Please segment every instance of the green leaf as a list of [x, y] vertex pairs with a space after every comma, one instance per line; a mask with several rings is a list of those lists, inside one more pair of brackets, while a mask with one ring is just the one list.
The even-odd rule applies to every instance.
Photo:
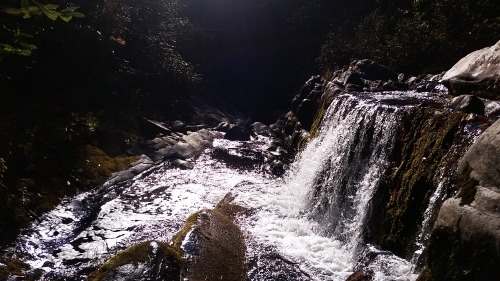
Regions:
[[39, 14], [41, 13], [40, 9], [36, 6], [29, 6], [28, 11], [33, 14]]
[[2, 12], [13, 15], [19, 15], [23, 13], [21, 10], [22, 9], [12, 8], [5, 8], [1, 10], [3, 11]]
[[33, 50], [37, 49], [37, 46], [35, 45], [26, 43], [20, 42], [20, 44], [23, 48], [31, 50]]
[[83, 13], [79, 12], [72, 12], [67, 14], [69, 15], [76, 18], [84, 18], [85, 16]]
[[54, 4], [47, 4], [43, 6], [49, 10], [56, 10], [61, 6]]
[[62, 13], [73, 12], [77, 10], [79, 8], [76, 6], [72, 6], [68, 7], [60, 11]]
[[47, 9], [46, 7], [37, 1], [36, 0], [32, 0], [34, 4], [38, 6], [48, 18], [54, 21], [57, 19], [58, 15], [58, 13], [52, 10]]
[[18, 31], [19, 32], [16, 32], [15, 36], [17, 36], [29, 38], [33, 38], [33, 35], [26, 33]]
[[51, 11], [48, 11], [48, 12], [44, 10], [43, 13], [50, 19], [54, 21], [58, 18], [59, 15], [57, 15], [59, 14]]
[[27, 11], [26, 11], [23, 16], [24, 20], [25, 19], [31, 18], [31, 14]]
[[70, 16], [64, 15], [59, 15], [59, 16], [61, 19], [62, 20], [66, 22], [68, 22], [74, 17]]

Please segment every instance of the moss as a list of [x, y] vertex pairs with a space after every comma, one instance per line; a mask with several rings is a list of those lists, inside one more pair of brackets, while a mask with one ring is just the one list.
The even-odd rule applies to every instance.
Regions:
[[[110, 275], [116, 269], [121, 266], [129, 264], [148, 263], [152, 257], [153, 249], [151, 245], [152, 241], [146, 241], [141, 243], [134, 245], [119, 253], [105, 263], [96, 271], [89, 276], [87, 280], [92, 281], [106, 280], [106, 277]], [[162, 251], [157, 258], [164, 260], [172, 267], [166, 266], [167, 271], [174, 269], [168, 273], [172, 273], [174, 278], [180, 276], [180, 266], [182, 263], [182, 259], [181, 255], [177, 249], [165, 243], [156, 242]], [[155, 266], [153, 263], [151, 266]]]
[[18, 259], [12, 259], [4, 262], [6, 266], [0, 266], [0, 280], [8, 280], [9, 276], [22, 276], [24, 280], [36, 280], [40, 277], [40, 273], [37, 269], [33, 272], [28, 272], [28, 270], [32, 268], [29, 265]]
[[200, 213], [201, 215], [201, 211], [193, 214], [188, 217], [185, 222], [181, 230], [175, 234], [173, 238], [172, 239], [172, 243], [175, 248], [180, 249], [183, 241], [189, 231], [191, 231], [194, 225], [198, 224], [199, 218]]
[[420, 228], [417, 222], [421, 221], [429, 199], [437, 186], [439, 171], [444, 167], [451, 170], [444, 158], [452, 144], [455, 135], [459, 130], [461, 121], [464, 115], [460, 113], [446, 114], [436, 114], [435, 109], [423, 109], [412, 116], [408, 116], [404, 122], [402, 131], [398, 134], [394, 150], [391, 157], [397, 166], [394, 172], [386, 176], [381, 188], [377, 192], [375, 201], [376, 217], [375, 221], [377, 226], [373, 227], [377, 243], [387, 249], [394, 251], [397, 255], [409, 257], [413, 251], [414, 242]]
[[124, 170], [132, 163], [138, 160], [139, 156], [111, 158], [98, 148], [90, 145], [88, 145], [79, 149], [79, 158], [77, 161], [77, 170], [81, 171], [79, 175], [88, 182], [91, 186], [98, 186], [104, 183], [113, 173]]

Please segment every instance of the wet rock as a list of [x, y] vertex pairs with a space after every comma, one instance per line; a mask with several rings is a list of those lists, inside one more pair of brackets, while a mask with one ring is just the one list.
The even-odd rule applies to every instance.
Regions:
[[484, 132], [480, 136], [476, 142], [468, 151], [459, 164], [459, 168], [458, 172], [459, 176], [458, 181], [458, 187], [461, 189], [468, 189], [471, 185], [478, 186], [493, 186], [500, 187], [500, 120], [498, 120]]
[[223, 137], [226, 139], [236, 141], [249, 141], [250, 139], [250, 131], [246, 128], [239, 126], [232, 126], [227, 132], [225, 136]]
[[167, 134], [171, 132], [170, 128], [165, 123], [158, 121], [145, 118], [142, 119], [141, 127], [143, 134], [147, 137], [155, 137], [162, 134]]
[[214, 130], [222, 132], [226, 132], [233, 126], [229, 123], [227, 122], [222, 122], [218, 124], [214, 129]]
[[249, 127], [251, 127], [251, 131], [253, 135], [258, 135], [270, 137], [271, 135], [271, 129], [266, 125], [260, 122], [255, 122]]
[[316, 115], [316, 111], [318, 110], [318, 103], [319, 102], [308, 99], [304, 99], [299, 105], [297, 110], [296, 115], [298, 119], [302, 125], [304, 129], [309, 130], [311, 127], [313, 122]]
[[450, 94], [457, 95], [470, 94], [489, 99], [500, 100], [500, 73], [498, 70], [500, 66], [500, 41], [493, 46], [481, 49], [471, 53], [456, 63], [443, 77], [442, 82], [449, 90]]
[[194, 167], [194, 163], [193, 163], [189, 161], [178, 159], [177, 159], [172, 162], [172, 163], [174, 166], [179, 168], [183, 170], [187, 170], [195, 168]]
[[285, 172], [284, 164], [279, 160], [274, 160], [269, 164], [271, 173], [274, 175], [278, 176], [282, 176]]
[[500, 116], [500, 102], [496, 101], [485, 100], [485, 114], [488, 116]]
[[180, 132], [185, 133], [186, 131], [186, 124], [179, 120], [175, 120], [177, 121], [172, 122], [171, 127], [172, 131], [176, 132]]
[[462, 159], [459, 164], [457, 184], [459, 188], [458, 194], [453, 198], [446, 200], [440, 210], [430, 238], [428, 249], [428, 259], [424, 271], [419, 275], [418, 281], [445, 280], [497, 280], [500, 275], [500, 256], [497, 248], [500, 242], [500, 172], [500, 121], [497, 121], [484, 132], [470, 148]]
[[359, 269], [356, 271], [347, 278], [346, 281], [369, 281], [373, 280], [373, 272], [369, 270], [365, 270]]
[[148, 156], [142, 155], [139, 159], [131, 164], [129, 168], [114, 174], [106, 181], [105, 186], [110, 186], [126, 181], [147, 170], [154, 166], [155, 163]]
[[318, 76], [312, 76], [302, 87], [298, 94], [293, 98], [291, 111], [296, 112], [299, 106], [304, 99], [309, 99], [314, 100], [318, 99], [321, 95], [323, 91], [324, 84], [324, 80], [321, 76], [317, 75]]
[[462, 95], [457, 97], [456, 97], [451, 101], [450, 106], [453, 110], [466, 113], [472, 113], [482, 115], [485, 113], [485, 106], [482, 100], [476, 96], [472, 95]]
[[250, 149], [234, 149], [216, 148], [212, 149], [212, 156], [216, 159], [220, 160], [229, 165], [238, 168], [255, 168], [255, 166], [262, 164], [263, 160], [262, 152]]
[[92, 281], [113, 281], [111, 280], [122, 281], [126, 280], [135, 281], [141, 281], [180, 280], [182, 263], [182, 259], [178, 250], [164, 243], [153, 241], [147, 241], [130, 247], [112, 258], [104, 264], [96, 271], [89, 276], [87, 280]]
[[371, 60], [363, 59], [355, 63], [351, 68], [355, 72], [360, 74], [361, 77], [366, 80], [370, 80], [374, 81], [376, 80], [389, 81], [387, 80], [398, 81], [398, 74], [389, 68], [381, 64]]
[[173, 238], [174, 242], [174, 246], [181, 248], [187, 258], [184, 271], [183, 277], [193, 281], [210, 280], [242, 281], [246, 280], [245, 257], [245, 245], [243, 236], [240, 229], [233, 221], [234, 216], [243, 209], [236, 205], [230, 204], [230, 197], [226, 200], [218, 204], [215, 209], [210, 210], [206, 209], [194, 214], [187, 220], [185, 225], [181, 231]]

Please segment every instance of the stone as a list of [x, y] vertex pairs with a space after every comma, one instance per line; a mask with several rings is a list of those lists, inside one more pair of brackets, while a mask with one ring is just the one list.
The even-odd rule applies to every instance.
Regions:
[[480, 135], [476, 142], [469, 149], [459, 163], [457, 185], [459, 190], [456, 196], [445, 201], [440, 210], [429, 240], [427, 264], [417, 280], [422, 281], [455, 280], [461, 281], [472, 280], [497, 280], [500, 275], [500, 257], [498, 245], [500, 244], [500, 120], [498, 120]]
[[182, 259], [180, 253], [175, 249], [167, 244], [155, 241], [146, 241], [130, 247], [114, 256], [98, 269], [89, 276], [87, 280], [92, 281], [113, 281], [126, 280], [149, 281], [172, 280], [181, 280]]
[[312, 100], [308, 99], [304, 99], [297, 109], [297, 111], [296, 115], [299, 121], [306, 130], [309, 130], [311, 127], [313, 122], [316, 115], [316, 111], [318, 110], [318, 105], [317, 101]]
[[255, 122], [249, 127], [251, 127], [251, 131], [253, 135], [258, 135], [270, 137], [271, 135], [271, 129], [266, 125], [260, 122]]
[[242, 207], [235, 205], [223, 200], [213, 209], [205, 209], [190, 216], [183, 228], [173, 239], [174, 246], [181, 248], [183, 252], [191, 257], [186, 261], [185, 265], [186, 269], [184, 278], [195, 281], [210, 280], [242, 281], [246, 280], [245, 257], [245, 244], [242, 232], [239, 228], [233, 221], [235, 214], [244, 210]]
[[179, 120], [175, 120], [177, 121], [172, 122], [171, 127], [172, 131], [177, 132], [186, 132], [186, 124]]
[[496, 101], [485, 100], [485, 114], [488, 116], [500, 116], [500, 102]]
[[194, 167], [194, 163], [189, 161], [180, 159], [177, 159], [172, 162], [172, 163], [174, 166], [182, 170], [186, 170], [193, 169]]
[[230, 123], [226, 122], [222, 122], [218, 124], [214, 129], [215, 131], [226, 132], [233, 126]]
[[495, 45], [472, 52], [457, 62], [451, 69], [446, 72], [441, 81], [449, 90], [450, 94], [457, 96], [459, 95], [468, 94], [476, 95], [483, 98], [496, 100], [500, 100], [500, 40]]
[[470, 182], [476, 183], [476, 186], [493, 186], [500, 187], [500, 120], [497, 121], [487, 129], [479, 136], [478, 140], [474, 143], [461, 160], [459, 164], [458, 174], [460, 175], [458, 181], [458, 188], [463, 189], [468, 189]]
[[238, 126], [234, 126], [229, 129], [224, 137], [226, 139], [236, 141], [249, 141], [250, 139], [250, 131], [247, 129], [243, 127]]
[[451, 101], [450, 106], [451, 110], [467, 113], [472, 113], [482, 115], [485, 113], [485, 106], [482, 100], [476, 96], [472, 95], [462, 95], [457, 97], [456, 97]]
[[363, 59], [355, 63], [351, 68], [354, 71], [360, 74], [363, 79], [375, 81], [375, 80], [390, 81], [388, 80], [397, 81], [398, 79], [398, 74], [389, 68], [381, 64], [371, 60]]

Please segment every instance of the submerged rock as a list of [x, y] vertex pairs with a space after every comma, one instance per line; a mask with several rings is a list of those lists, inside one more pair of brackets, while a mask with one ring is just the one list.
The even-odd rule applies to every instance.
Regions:
[[489, 99], [500, 100], [500, 41], [493, 46], [474, 51], [456, 63], [451, 69], [447, 71], [443, 77], [442, 82], [449, 90], [452, 95], [472, 94], [481, 97]]
[[459, 163], [458, 178], [459, 192], [456, 196], [445, 201], [439, 212], [438, 217], [431, 235], [428, 250], [428, 259], [426, 267], [419, 277], [418, 281], [445, 280], [497, 280], [500, 275], [500, 252], [498, 247], [500, 240], [500, 172], [500, 121], [497, 121], [481, 135], [477, 141], [468, 151]]

